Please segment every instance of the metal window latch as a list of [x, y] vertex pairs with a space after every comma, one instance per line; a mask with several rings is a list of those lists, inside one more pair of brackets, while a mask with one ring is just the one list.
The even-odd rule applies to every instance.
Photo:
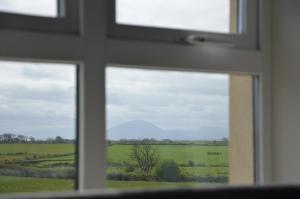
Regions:
[[233, 44], [220, 39], [212, 38], [208, 38], [201, 36], [191, 35], [187, 35], [189, 36], [181, 37], [179, 40], [180, 43], [182, 44], [193, 45], [197, 45], [205, 42], [206, 43], [217, 44], [215, 43], [222, 44], [232, 46], [233, 46]]
[[195, 35], [189, 35], [185, 37], [183, 37], [181, 38], [181, 42], [186, 43], [184, 44], [195, 45], [199, 43], [202, 43], [208, 40], [204, 37], [200, 37]]

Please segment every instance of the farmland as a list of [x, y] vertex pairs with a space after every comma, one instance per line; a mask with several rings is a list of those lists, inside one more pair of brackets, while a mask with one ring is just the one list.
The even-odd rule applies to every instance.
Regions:
[[[164, 187], [176, 186], [174, 187], [183, 186], [189, 186], [193, 184], [196, 186], [203, 186], [219, 184], [224, 184], [228, 182], [228, 145], [226, 144], [188, 143], [182, 143], [174, 142], [171, 144], [163, 142], [158, 142], [150, 144], [152, 149], [155, 150], [159, 158], [158, 162], [149, 173], [143, 172], [141, 168], [132, 156], [132, 150], [134, 145], [142, 143], [123, 143], [117, 142], [109, 145], [107, 151], [107, 160], [108, 164], [107, 173], [107, 178], [113, 181], [107, 185], [112, 188], [116, 185], [126, 188], [126, 184], [129, 187], [133, 187], [136, 181], [145, 181], [139, 185], [144, 184], [148, 188], [147, 184], [152, 187], [159, 187], [166, 186]], [[167, 179], [157, 175], [157, 167], [160, 167], [160, 164], [167, 161], [172, 162], [178, 167], [179, 175], [177, 179]]]
[[1, 176], [0, 179], [0, 193], [15, 193], [45, 191], [45, 192], [56, 191], [65, 191], [74, 189], [74, 182], [73, 180], [65, 179], [55, 179], [43, 178], [21, 177], [5, 176]]
[[76, 174], [75, 169], [75, 146], [72, 144], [0, 144], [0, 193], [19, 192], [55, 191], [64, 191], [73, 190], [74, 188]]
[[[107, 160], [108, 164], [107, 173], [107, 180], [106, 184], [108, 188], [117, 188], [126, 189], [131, 188], [184, 187], [188, 186], [197, 187], [203, 187], [227, 183], [228, 179], [228, 148], [227, 144], [191, 143], [176, 143], [169, 144], [162, 142], [157, 142], [150, 144], [159, 156], [159, 160], [149, 173], [144, 173], [132, 157], [132, 150], [135, 145], [143, 143], [113, 142], [109, 142], [107, 146]], [[72, 191], [75, 187], [77, 174], [76, 170], [75, 145], [63, 143], [62, 144], [28, 143], [19, 144], [15, 143], [6, 144], [0, 143], [0, 193], [20, 192], [59, 191]], [[178, 166], [180, 173], [178, 180], [165, 180], [157, 176], [156, 169], [165, 160], [173, 161]]]
[[[194, 164], [221, 165], [228, 164], [227, 159], [228, 156], [227, 151], [227, 146], [207, 146], [191, 145], [193, 146], [187, 145], [156, 145], [158, 151], [161, 156], [161, 159], [174, 159], [177, 163], [182, 164], [186, 164], [190, 160], [194, 161]], [[108, 146], [108, 163], [117, 163], [125, 161], [132, 162], [130, 158], [130, 152], [132, 145], [124, 145], [119, 144], [115, 145]], [[218, 152], [222, 154], [221, 156], [215, 155], [208, 155], [208, 152]]]

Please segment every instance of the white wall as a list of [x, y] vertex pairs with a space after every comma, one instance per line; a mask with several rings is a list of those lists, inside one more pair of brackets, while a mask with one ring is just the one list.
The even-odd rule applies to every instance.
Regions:
[[273, 0], [273, 29], [272, 34], [273, 56], [272, 60], [273, 74], [273, 144], [273, 180], [278, 183], [300, 183], [300, 99], [300, 0]]

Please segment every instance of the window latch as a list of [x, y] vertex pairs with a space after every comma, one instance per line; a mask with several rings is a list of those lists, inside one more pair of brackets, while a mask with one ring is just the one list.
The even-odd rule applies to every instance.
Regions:
[[201, 36], [193, 35], [189, 35], [187, 36], [181, 37], [179, 40], [180, 43], [190, 45], [198, 45], [205, 42], [205, 43], [218, 44], [223, 44], [233, 46], [233, 44], [220, 39], [213, 38], [209, 38]]

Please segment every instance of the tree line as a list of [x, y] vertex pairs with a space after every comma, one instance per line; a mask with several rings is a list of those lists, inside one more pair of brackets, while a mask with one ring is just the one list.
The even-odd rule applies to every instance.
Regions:
[[227, 138], [223, 138], [219, 140], [177, 140], [165, 139], [159, 140], [151, 138], [149, 139], [128, 139], [112, 140], [108, 140], [107, 143], [109, 145], [119, 144], [120, 145], [134, 145], [146, 143], [152, 145], [192, 145], [211, 146], [227, 146], [228, 144], [228, 140]]
[[38, 139], [31, 136], [26, 136], [21, 134], [3, 133], [4, 134], [0, 134], [0, 143], [3, 144], [15, 144], [19, 143], [19, 144], [23, 143], [27, 143], [46, 144], [74, 144], [76, 140], [72, 139], [67, 139], [60, 136], [57, 136], [53, 138], [42, 139]]

